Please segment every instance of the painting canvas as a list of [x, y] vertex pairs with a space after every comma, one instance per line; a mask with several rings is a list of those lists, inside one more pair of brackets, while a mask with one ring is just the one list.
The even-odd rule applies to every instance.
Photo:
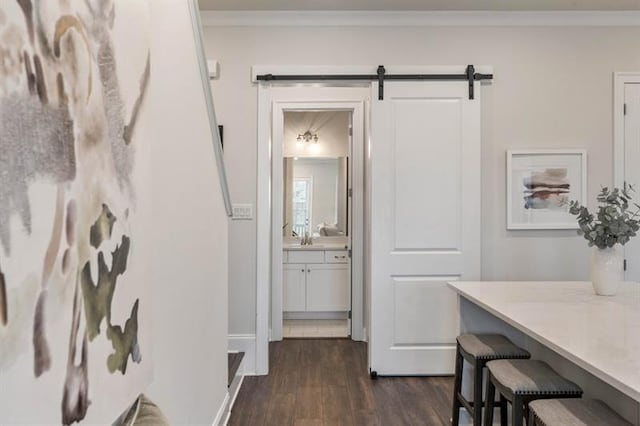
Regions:
[[151, 70], [148, 2], [140, 0], [8, 0], [0, 2], [0, 387], [4, 396], [0, 400], [1, 419], [10, 423], [71, 424], [76, 422], [101, 423], [114, 419], [151, 380], [149, 277], [149, 240], [144, 219], [150, 209], [147, 187], [150, 180], [147, 94]]
[[568, 213], [569, 202], [575, 199], [585, 204], [586, 196], [586, 152], [582, 150], [554, 150], [542, 151], [538, 150], [518, 151], [512, 150], [507, 152], [507, 229], [577, 229], [576, 219]]

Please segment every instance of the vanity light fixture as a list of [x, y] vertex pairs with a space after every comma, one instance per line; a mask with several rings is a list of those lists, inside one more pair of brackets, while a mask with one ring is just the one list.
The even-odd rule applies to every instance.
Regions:
[[318, 143], [318, 135], [314, 133], [310, 133], [312, 132], [308, 130], [303, 134], [299, 134], [296, 141], [300, 142], [304, 141], [305, 142], [309, 142], [313, 141], [314, 143]]

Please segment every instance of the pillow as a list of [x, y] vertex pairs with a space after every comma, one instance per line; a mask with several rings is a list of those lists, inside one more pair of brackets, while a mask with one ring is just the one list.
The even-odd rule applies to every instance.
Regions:
[[329, 224], [323, 223], [321, 228], [320, 229], [320, 235], [325, 236], [337, 236], [341, 235], [341, 233], [337, 226], [337, 224]]
[[112, 426], [169, 426], [170, 424], [157, 405], [150, 400], [143, 394], [141, 394], [130, 408], [114, 422]]

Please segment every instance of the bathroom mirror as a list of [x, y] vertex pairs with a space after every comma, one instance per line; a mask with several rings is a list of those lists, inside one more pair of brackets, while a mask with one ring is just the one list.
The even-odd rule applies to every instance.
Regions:
[[284, 198], [283, 237], [302, 237], [306, 233], [313, 237], [332, 237], [348, 235], [348, 157], [284, 157]]

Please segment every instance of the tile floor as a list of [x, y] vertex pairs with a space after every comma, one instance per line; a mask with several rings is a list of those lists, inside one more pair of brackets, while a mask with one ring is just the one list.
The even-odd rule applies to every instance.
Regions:
[[341, 338], [348, 337], [350, 333], [348, 319], [342, 320], [283, 320], [283, 338], [317, 338], [328, 337]]

